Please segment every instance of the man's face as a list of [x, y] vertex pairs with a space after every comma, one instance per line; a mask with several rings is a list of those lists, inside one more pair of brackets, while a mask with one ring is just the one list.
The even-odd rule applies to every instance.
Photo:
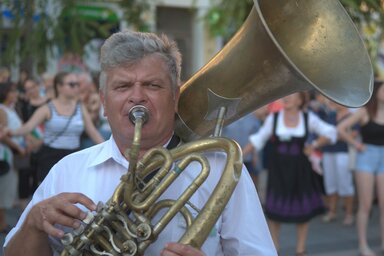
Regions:
[[174, 126], [174, 116], [177, 109], [177, 105], [179, 97], [179, 90], [173, 93], [169, 73], [165, 63], [161, 57], [157, 55], [148, 55], [134, 65], [113, 68], [107, 72], [107, 79], [105, 91], [101, 90], [100, 94], [104, 109], [104, 115], [107, 117], [111, 127], [113, 135], [121, 152], [123, 152], [131, 145], [134, 132], [134, 127], [129, 118], [129, 110], [136, 105], [144, 105], [149, 111], [149, 118], [142, 128], [141, 147], [144, 150], [166, 143], [173, 132]]

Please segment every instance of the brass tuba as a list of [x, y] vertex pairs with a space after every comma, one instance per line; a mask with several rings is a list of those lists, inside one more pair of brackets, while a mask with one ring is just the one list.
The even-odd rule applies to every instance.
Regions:
[[290, 0], [286, 1], [278, 0], [254, 0], [254, 6], [241, 28], [219, 53], [181, 87], [181, 95], [179, 107], [179, 118], [176, 130], [179, 135], [186, 141], [207, 136], [214, 130], [217, 114], [222, 106], [227, 108], [224, 125], [228, 124], [264, 105], [274, 100], [298, 91], [314, 89], [336, 102], [349, 107], [359, 107], [366, 103], [369, 99], [373, 89], [373, 71], [370, 59], [361, 38], [352, 21], [338, 0]]
[[[176, 133], [185, 141], [192, 141], [171, 150], [155, 148], [146, 153], [141, 160], [137, 159], [140, 144], [141, 128], [147, 117], [145, 106], [137, 106], [131, 110], [132, 120], [135, 124], [135, 135], [131, 148], [126, 155], [130, 160], [130, 167], [127, 173], [121, 177], [121, 181], [110, 200], [105, 205], [100, 204], [95, 214], [90, 213], [84, 221], [86, 225], [65, 235], [63, 242], [65, 248], [61, 255], [143, 255], [147, 247], [153, 243], [176, 213], [180, 212], [185, 218], [188, 228], [179, 242], [200, 248], [220, 215], [234, 190], [241, 173], [242, 157], [240, 148], [234, 141], [220, 137], [221, 128], [247, 114], [259, 107], [286, 95], [302, 90], [315, 89], [334, 101], [347, 106], [358, 107], [369, 101], [373, 88], [373, 72], [369, 57], [357, 30], [340, 3], [334, 0], [254, 0], [254, 7], [242, 27], [226, 46], [206, 65], [182, 86], [176, 129]], [[216, 187], [213, 194], [194, 220], [187, 208], [188, 200], [209, 175], [210, 168], [207, 160], [200, 152], [223, 150], [227, 156], [227, 162], [221, 178]], [[193, 161], [198, 162], [201, 167], [200, 173], [178, 200], [158, 200], [160, 196], [186, 167]], [[162, 208], [169, 208], [168, 212], [162, 216], [158, 223], [152, 223], [151, 219]], [[153, 178], [145, 182], [145, 177], [154, 172]], [[213, 133], [213, 137], [205, 138]]]

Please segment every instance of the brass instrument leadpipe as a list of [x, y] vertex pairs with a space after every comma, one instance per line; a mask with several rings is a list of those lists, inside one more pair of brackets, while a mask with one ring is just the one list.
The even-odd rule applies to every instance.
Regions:
[[[129, 110], [129, 117], [131, 121], [135, 126], [134, 131], [134, 135], [132, 143], [131, 148], [126, 150], [124, 154], [129, 160], [129, 165], [127, 174], [123, 175], [121, 178], [121, 180], [127, 183], [136, 181], [136, 167], [139, 154], [140, 150], [141, 134], [142, 127], [148, 119], [148, 112], [147, 108], [141, 105], [136, 105]], [[111, 199], [115, 204], [119, 204], [123, 191], [125, 188], [125, 184], [120, 183], [118, 187], [115, 191]]]
[[[140, 149], [141, 137], [141, 133], [142, 127], [147, 120], [148, 118], [148, 112], [147, 108], [141, 105], [137, 105], [133, 107], [132, 107], [129, 112], [129, 117], [131, 121], [135, 126], [134, 131], [134, 136], [131, 147], [130, 149], [127, 149], [129, 157], [129, 166], [128, 173], [132, 173], [134, 178], [135, 178], [136, 174], [136, 167]], [[124, 154], [127, 155], [127, 152]]]

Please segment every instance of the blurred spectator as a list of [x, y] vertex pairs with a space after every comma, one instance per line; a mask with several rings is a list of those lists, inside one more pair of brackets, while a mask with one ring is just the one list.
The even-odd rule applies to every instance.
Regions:
[[17, 83], [17, 89], [19, 93], [18, 98], [21, 99], [25, 99], [25, 94], [23, 86], [25, 82], [29, 77], [30, 79], [30, 75], [28, 71], [24, 69], [21, 69], [19, 75], [19, 79]]
[[[337, 203], [339, 197], [343, 198], [344, 203], [345, 215], [343, 222], [344, 225], [352, 225], [354, 220], [353, 214], [354, 186], [352, 174], [350, 169], [350, 165], [348, 145], [347, 143], [340, 139], [334, 144], [325, 146], [321, 148], [323, 155], [323, 171], [325, 189], [327, 196], [328, 208], [328, 212], [323, 218], [323, 222], [329, 222], [335, 220], [337, 215]], [[323, 120], [335, 126], [351, 114], [348, 108], [329, 100], [328, 99], [327, 104], [329, 108], [324, 117]]]
[[29, 119], [32, 115], [37, 109], [48, 101], [47, 97], [41, 95], [39, 82], [37, 79], [29, 78], [27, 79], [26, 79], [23, 85], [23, 91], [25, 92], [25, 96], [24, 99], [20, 99], [18, 105], [19, 103], [19, 112], [21, 117], [24, 123], [25, 122], [29, 120]]
[[[265, 208], [265, 212], [269, 221], [270, 229], [276, 248], [279, 249], [279, 236], [281, 223], [295, 223], [297, 228], [297, 233], [296, 254], [301, 256], [306, 255], [306, 244], [309, 222], [315, 216], [324, 212], [324, 207], [321, 196], [321, 187], [317, 179], [314, 178], [314, 172], [308, 157], [314, 149], [336, 140], [336, 128], [323, 121], [313, 113], [304, 111], [307, 95], [304, 91], [287, 96], [282, 99], [283, 109], [280, 111], [269, 115], [257, 133], [250, 136], [250, 143], [245, 147], [243, 151], [245, 155], [252, 151], [253, 146], [257, 150], [261, 150], [269, 138], [271, 143], [271, 160], [269, 163]], [[313, 144], [307, 145], [306, 143], [309, 132], [313, 132], [319, 135], [318, 139]]]
[[100, 98], [95, 84], [90, 74], [88, 73], [82, 73], [78, 75], [80, 88], [79, 86], [80, 94], [80, 99], [86, 107], [88, 111], [95, 126], [99, 126], [99, 120], [101, 104]]
[[[19, 188], [20, 208], [25, 209], [30, 197], [34, 192], [38, 185], [37, 170], [38, 162], [37, 164], [38, 151], [42, 144], [43, 132], [44, 127], [42, 125], [35, 128], [31, 133], [26, 142], [29, 153], [26, 157], [27, 164], [19, 168]], [[40, 89], [39, 80], [30, 78], [24, 82], [23, 88], [25, 93], [24, 99], [20, 99], [18, 104], [19, 106], [19, 112], [23, 122], [27, 122], [38, 108], [46, 103], [48, 99], [40, 94]]]
[[6, 82], [10, 81], [10, 72], [8, 68], [4, 67], [0, 67], [0, 83]]
[[[346, 119], [341, 122], [338, 127], [338, 131], [341, 137], [352, 146], [356, 148], [357, 152], [355, 167], [355, 178], [358, 200], [357, 225], [360, 255], [367, 256], [372, 256], [376, 254], [370, 249], [367, 239], [367, 226], [374, 196], [373, 194], [375, 185], [377, 186], [376, 189], [380, 212], [381, 249], [384, 253], [384, 81], [375, 81], [373, 94], [369, 102]], [[359, 125], [361, 140], [352, 135], [349, 131], [354, 125]]]
[[79, 85], [76, 74], [64, 72], [57, 74], [54, 80], [55, 98], [37, 109], [32, 116], [21, 128], [12, 131], [12, 134], [17, 135], [28, 134], [39, 125], [44, 124], [44, 143], [38, 153], [38, 177], [39, 181], [43, 180], [53, 165], [62, 158], [67, 155], [78, 150], [80, 145], [80, 135], [85, 130], [89, 136], [93, 139], [96, 144], [105, 141], [98, 132], [92, 122], [85, 106], [78, 101], [79, 89]]
[[311, 111], [317, 114], [320, 118], [324, 120], [324, 118], [329, 110], [328, 105], [327, 105], [329, 101], [327, 98], [318, 92], [316, 91], [311, 91], [311, 95], [308, 107]]
[[[0, 177], [0, 186], [1, 190], [0, 197], [0, 233], [6, 233], [10, 231], [5, 218], [5, 210], [11, 208], [17, 200], [17, 176], [13, 161], [14, 153], [19, 154], [24, 154], [24, 149], [22, 148], [23, 142], [23, 138], [19, 136], [11, 138], [5, 137], [1, 140], [0, 147], [0, 156], [2, 161], [2, 168], [7, 168], [8, 171], [4, 172]], [[8, 82], [2, 82], [0, 85], [0, 126], [12, 129], [20, 127], [22, 123], [15, 110], [14, 107], [18, 97], [18, 92], [15, 84]]]
[[[3, 121], [2, 126], [6, 127], [10, 129], [16, 129], [22, 126], [22, 121], [15, 109], [15, 106], [18, 100], [18, 92], [17, 88], [15, 84], [11, 82], [0, 83], [0, 112], [4, 118]], [[8, 145], [12, 148], [14, 152], [25, 154], [23, 146], [25, 145], [24, 136], [13, 136], [10, 141], [6, 140]]]
[[47, 99], [51, 99], [55, 98], [54, 86], [53, 83], [55, 75], [49, 73], [45, 73], [41, 75], [43, 86], [43, 87], [41, 92], [39, 93]]
[[[78, 75], [79, 80], [80, 84], [80, 98], [89, 113], [93, 123], [97, 129], [104, 139], [108, 139], [110, 136], [110, 129], [105, 130], [103, 123], [105, 121], [102, 116], [102, 104], [99, 95], [97, 86], [95, 82], [92, 78], [91, 74], [84, 72]], [[84, 131], [81, 137], [81, 148], [86, 148], [95, 144]]]

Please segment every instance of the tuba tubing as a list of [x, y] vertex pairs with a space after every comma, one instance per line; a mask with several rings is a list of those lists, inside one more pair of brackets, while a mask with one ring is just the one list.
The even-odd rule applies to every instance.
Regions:
[[[221, 137], [203, 139], [193, 142], [187, 143], [169, 151], [172, 159], [176, 161], [186, 156], [205, 151], [223, 151], [227, 156], [227, 160], [221, 177], [212, 194], [206, 204], [183, 236], [179, 241], [181, 243], [190, 245], [196, 248], [200, 248], [208, 236], [213, 226], [216, 222], [228, 201], [234, 190], [240, 177], [243, 163], [241, 149], [239, 145], [235, 141]], [[153, 159], [142, 173], [143, 178], [144, 177], [149, 174], [150, 171], [155, 169], [163, 162], [159, 159]], [[197, 184], [192, 183], [188, 189], [195, 191], [200, 186], [202, 182], [197, 182]], [[143, 210], [144, 207], [135, 206], [132, 200], [126, 199], [132, 202], [131, 207]], [[154, 202], [150, 202], [145, 202], [146, 208]], [[180, 168], [182, 171], [186, 167], [181, 164]], [[144, 156], [142, 161], [146, 163], [146, 157]], [[126, 197], [130, 197], [130, 193], [127, 193]], [[155, 193], [158, 197], [160, 193]]]

